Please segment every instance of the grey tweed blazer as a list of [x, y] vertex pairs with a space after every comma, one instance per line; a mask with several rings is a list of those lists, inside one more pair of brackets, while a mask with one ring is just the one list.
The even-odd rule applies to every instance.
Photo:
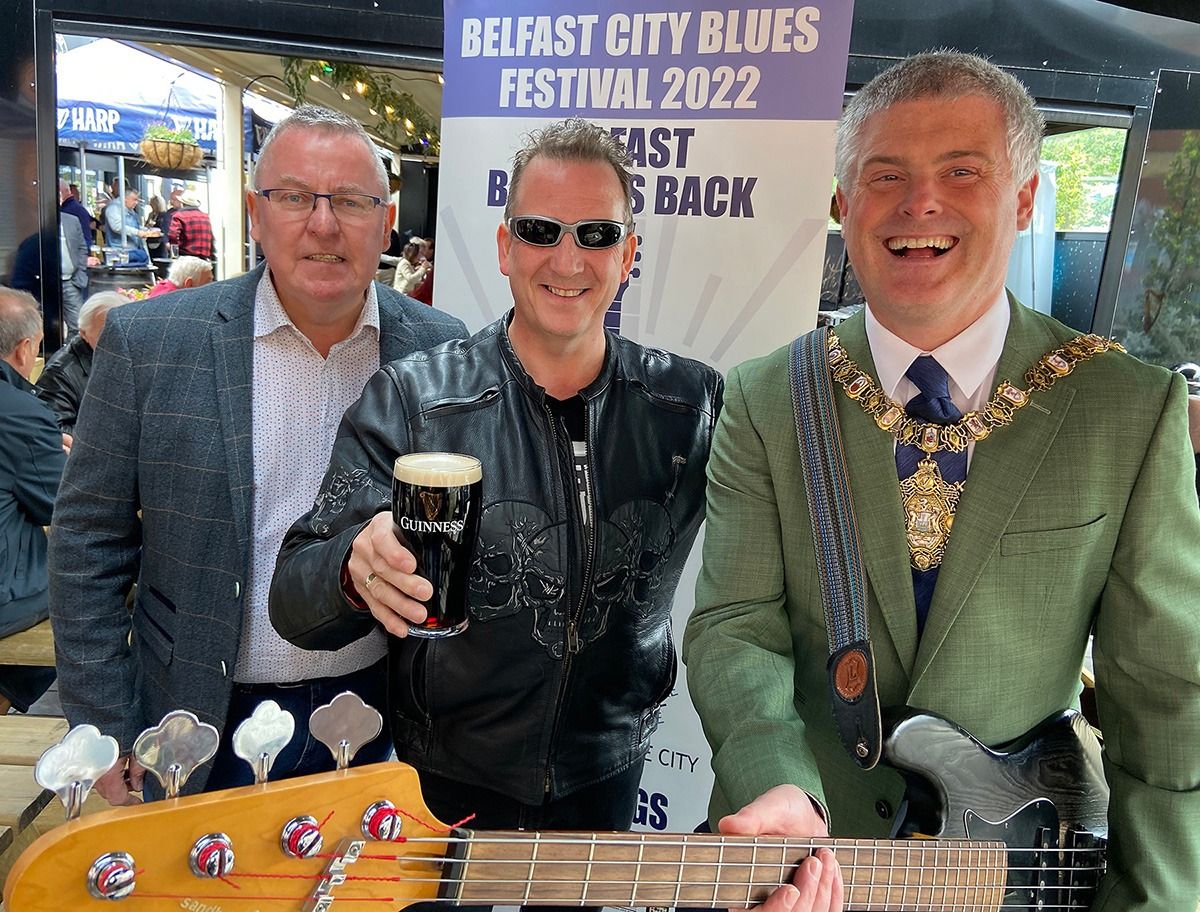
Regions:
[[[50, 610], [55, 638], [61, 701], [70, 724], [90, 723], [117, 739], [124, 753], [142, 729], [157, 722], [169, 710], [186, 709], [221, 730], [227, 717], [242, 617], [242, 594], [249, 571], [253, 474], [251, 432], [253, 305], [262, 266], [242, 277], [121, 307], [109, 315], [80, 410], [74, 443], [55, 508], [50, 539]], [[463, 322], [378, 285], [381, 363], [467, 335]], [[201, 789], [209, 767], [205, 764], [188, 784], [188, 792]], [[136, 580], [137, 596], [131, 612], [125, 598]]]

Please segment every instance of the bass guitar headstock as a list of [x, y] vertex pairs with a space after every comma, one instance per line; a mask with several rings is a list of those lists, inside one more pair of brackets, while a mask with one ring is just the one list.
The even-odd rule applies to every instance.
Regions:
[[432, 816], [422, 801], [417, 772], [401, 762], [379, 764], [110, 810], [69, 821], [39, 838], [17, 861], [5, 885], [5, 907], [16, 912], [79, 912], [111, 907], [114, 900], [130, 910], [173, 908], [257, 912], [292, 912], [329, 909], [334, 899], [373, 903], [365, 908], [397, 909], [438, 896], [450, 829]]

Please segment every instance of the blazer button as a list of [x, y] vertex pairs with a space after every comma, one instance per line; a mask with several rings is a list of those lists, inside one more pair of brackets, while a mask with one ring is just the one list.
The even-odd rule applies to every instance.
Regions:
[[233, 595], [235, 599], [240, 598], [240, 581], [235, 580], [233, 590]]
[[880, 799], [875, 804], [875, 811], [881, 818], [886, 819], [890, 818], [892, 816], [893, 812], [891, 805], [886, 800]]

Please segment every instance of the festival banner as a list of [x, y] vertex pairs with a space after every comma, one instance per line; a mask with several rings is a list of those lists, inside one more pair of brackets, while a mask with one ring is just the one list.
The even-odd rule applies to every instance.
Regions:
[[[604, 4], [563, 0], [513, 0], [501, 6], [487, 0], [445, 0], [444, 92], [437, 228], [436, 303], [478, 329], [512, 307], [511, 293], [497, 266], [496, 233], [506, 201], [510, 160], [529, 132], [564, 117], [583, 116], [611, 130], [625, 142], [636, 165], [633, 194], [638, 250], [635, 268], [605, 317], [609, 328], [639, 342], [705, 361], [724, 372], [741, 361], [767, 353], [815, 325], [832, 187], [834, 129], [842, 108], [852, 13], [850, 0], [826, 0], [802, 6], [764, 8], [736, 0], [708, 10], [685, 0], [618, 0]], [[649, 830], [689, 831], [704, 819], [712, 780], [708, 749], [691, 706], [681, 664], [679, 680], [646, 757], [636, 824]], [[698, 540], [677, 591], [673, 622], [678, 642], [690, 611], [702, 542]]]

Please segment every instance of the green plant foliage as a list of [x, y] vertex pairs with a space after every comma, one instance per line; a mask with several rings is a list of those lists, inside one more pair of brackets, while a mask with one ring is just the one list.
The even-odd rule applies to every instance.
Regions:
[[281, 58], [285, 84], [298, 103], [304, 101], [314, 76], [346, 94], [359, 94], [377, 114], [378, 121], [364, 125], [403, 150], [420, 154], [437, 154], [440, 146], [439, 124], [419, 106], [411, 94], [395, 89], [392, 74], [373, 71], [360, 65], [333, 61]]
[[1142, 285], [1141, 308], [1125, 308], [1119, 311], [1115, 330], [1130, 352], [1148, 361], [1168, 366], [1177, 362], [1200, 360], [1200, 131], [1187, 131], [1165, 174], [1164, 187], [1167, 204], [1154, 213], [1148, 240], [1150, 254]]
[[1093, 128], [1049, 137], [1043, 143], [1042, 160], [1056, 162], [1056, 231], [1091, 229], [1107, 230], [1115, 194], [1105, 191], [1116, 186], [1119, 176], [1127, 131], [1114, 128]]
[[143, 134], [143, 139], [166, 141], [194, 145], [196, 141], [193, 132], [186, 128], [177, 130], [160, 123], [148, 125]]

